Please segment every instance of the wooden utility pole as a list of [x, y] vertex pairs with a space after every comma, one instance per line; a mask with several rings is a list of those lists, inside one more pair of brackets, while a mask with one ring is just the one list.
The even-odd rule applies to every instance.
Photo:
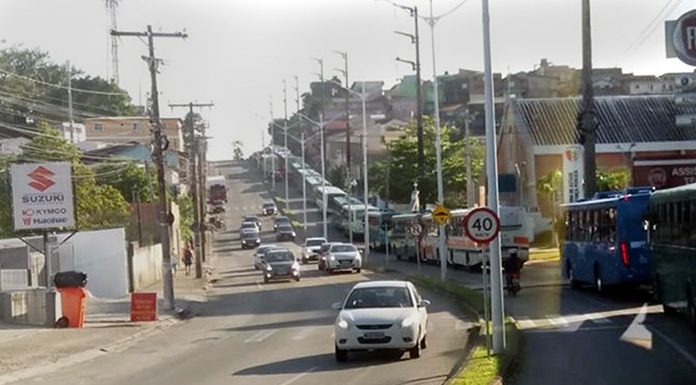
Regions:
[[198, 192], [199, 188], [199, 183], [198, 178], [206, 178], [202, 175], [198, 175], [197, 162], [201, 162], [202, 157], [199, 150], [200, 150], [196, 143], [196, 137], [193, 111], [194, 107], [200, 108], [203, 107], [212, 107], [214, 103], [198, 103], [191, 102], [184, 104], [169, 104], [169, 108], [182, 107], [189, 109], [186, 129], [188, 134], [184, 136], [189, 160], [189, 178], [190, 192], [192, 196], [194, 220], [193, 228], [194, 236], [195, 274], [196, 278], [202, 278], [202, 244], [201, 240], [202, 218], [205, 218], [205, 213], [201, 211], [201, 206], [199, 202], [200, 197]]
[[584, 156], [583, 160], [584, 170], [584, 196], [587, 198], [592, 197], [596, 191], [596, 161], [595, 154], [596, 132], [597, 127], [594, 117], [594, 100], [592, 74], [592, 54], [591, 31], [590, 4], [589, 0], [582, 0], [582, 54], [583, 58], [582, 83], [583, 96], [579, 120], [580, 125], [579, 134], [579, 141], [584, 147]]
[[144, 58], [148, 63], [151, 79], [151, 101], [150, 116], [154, 139], [153, 157], [157, 168], [158, 194], [159, 217], [162, 251], [163, 279], [163, 289], [167, 310], [173, 310], [175, 306], [171, 255], [170, 227], [173, 222], [169, 211], [165, 178], [164, 152], [168, 146], [168, 141], [163, 133], [160, 118], [158, 99], [157, 76], [158, 65], [161, 61], [155, 57], [154, 46], [154, 37], [164, 37], [187, 38], [187, 34], [179, 32], [171, 33], [152, 32], [152, 28], [148, 24], [146, 32], [127, 32], [112, 30], [111, 35], [116, 36], [147, 37], [149, 56]]

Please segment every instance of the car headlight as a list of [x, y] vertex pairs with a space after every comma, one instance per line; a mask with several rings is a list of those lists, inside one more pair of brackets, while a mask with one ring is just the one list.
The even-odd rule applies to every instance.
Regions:
[[271, 265], [267, 265], [266, 270], [269, 271], [269, 272], [273, 270], [272, 266]]
[[300, 266], [298, 262], [294, 262], [292, 266], [292, 269], [295, 270], [299, 270], [300, 268]]
[[334, 261], [336, 260], [335, 256], [331, 255], [329, 258], [329, 260]]
[[401, 326], [403, 328], [408, 328], [412, 326], [416, 321], [416, 316], [414, 315], [415, 316], [410, 316], [406, 318], [402, 321]]
[[296, 237], [296, 233], [294, 232], [291, 233], [292, 237]]
[[348, 321], [342, 318], [340, 319], [339, 319], [336, 325], [340, 328], [346, 330], [344, 329], [348, 329], [349, 325]]

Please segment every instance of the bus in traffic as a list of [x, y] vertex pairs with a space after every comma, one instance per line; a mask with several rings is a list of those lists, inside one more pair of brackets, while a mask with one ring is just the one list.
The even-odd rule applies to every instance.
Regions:
[[[327, 210], [328, 214], [336, 214], [336, 212], [330, 211], [328, 203], [335, 197], [341, 196], [342, 197], [347, 194], [341, 189], [337, 187], [329, 185], [327, 182], [322, 188], [321, 184], [313, 188], [313, 192], [315, 199], [316, 204], [319, 209], [323, 211], [324, 205], [324, 199], [326, 200]], [[322, 177], [319, 177], [320, 182]]]
[[392, 228], [390, 236], [389, 235], [390, 248], [396, 256], [397, 260], [416, 260], [416, 238], [409, 233], [409, 228], [411, 225], [419, 223], [419, 213], [406, 213], [392, 216]]
[[662, 305], [665, 313], [685, 312], [696, 327], [696, 229], [696, 183], [657, 191], [650, 197], [645, 218], [648, 231], [648, 242], [653, 264], [653, 287], [656, 298]]
[[638, 285], [651, 283], [650, 264], [650, 254], [647, 244], [647, 232], [642, 222], [652, 192], [650, 188], [633, 188], [620, 192], [614, 191], [597, 193], [590, 199], [562, 205], [564, 220], [566, 228], [561, 248], [562, 262], [562, 272], [570, 282], [572, 287], [576, 287], [583, 283], [592, 284], [598, 292], [603, 293], [609, 285]]
[[392, 217], [398, 214], [391, 210], [382, 210], [380, 211], [368, 211], [368, 226], [370, 243], [370, 247], [375, 250], [382, 252], [386, 251], [387, 242], [389, 241], [389, 232], [392, 228]]

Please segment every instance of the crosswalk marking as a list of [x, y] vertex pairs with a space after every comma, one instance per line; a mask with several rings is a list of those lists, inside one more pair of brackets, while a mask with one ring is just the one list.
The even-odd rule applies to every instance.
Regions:
[[547, 315], [546, 318], [549, 322], [552, 325], [556, 327], [567, 327], [569, 323], [568, 322], [564, 317], [558, 316], [553, 316]]
[[545, 315], [543, 318], [531, 319], [528, 317], [518, 317], [517, 320], [519, 327], [524, 330], [533, 329], [538, 329], [542, 328], [547, 329], [563, 329], [569, 332], [577, 331], [581, 327], [584, 322], [589, 321], [595, 324], [607, 325], [613, 322], [602, 313], [588, 313], [586, 314], [568, 314], [563, 316], [556, 314]]
[[245, 340], [244, 343], [256, 342], [260, 342], [264, 341], [264, 340], [277, 332], [277, 330], [261, 330], [255, 334]]
[[308, 328], [304, 328], [292, 337], [292, 340], [302, 340], [308, 337], [312, 332], [312, 328], [306, 327]]
[[606, 324], [611, 323], [611, 321], [600, 313], [589, 313], [585, 315], [589, 321], [590, 321], [596, 324]]
[[519, 327], [524, 330], [525, 329], [532, 329], [536, 327], [536, 322], [526, 317], [519, 317], [517, 320]]

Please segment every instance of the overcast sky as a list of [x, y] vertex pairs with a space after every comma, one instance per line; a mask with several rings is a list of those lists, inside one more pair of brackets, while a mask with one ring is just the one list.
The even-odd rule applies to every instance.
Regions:
[[[183, 116], [183, 110], [171, 111], [166, 104], [193, 101], [216, 103], [214, 109], [201, 111], [211, 125], [211, 159], [231, 158], [233, 140], [243, 140], [246, 155], [261, 148], [261, 132], [269, 118], [268, 95], [273, 97], [275, 117], [282, 116], [282, 79], [288, 79], [288, 113], [295, 111], [293, 74], [300, 77], [300, 93], [308, 90], [309, 82], [317, 79], [318, 66], [310, 57], [324, 57], [326, 78], [338, 74], [334, 68], [343, 66], [341, 58], [331, 50], [348, 51], [350, 80], [383, 80], [388, 88], [401, 77], [411, 73], [410, 66], [394, 61], [396, 56], [412, 60], [414, 51], [409, 39], [393, 34], [394, 30], [413, 32], [413, 22], [406, 12], [383, 1], [367, 0], [121, 0], [118, 12], [119, 30], [144, 31], [147, 23], [164, 32], [187, 30], [189, 39], [156, 39], [156, 55], [166, 61], [159, 78], [162, 116]], [[7, 45], [20, 43], [27, 47], [38, 47], [49, 52], [56, 62], [68, 60], [89, 74], [105, 76], [110, 72], [108, 22], [103, 0], [0, 0], [0, 38]], [[580, 0], [491, 0], [493, 70], [504, 73], [530, 70], [544, 57], [554, 63], [581, 67]], [[663, 16], [651, 24], [664, 8], [667, 19], [673, 19], [696, 5], [694, 0], [606, 0], [592, 2], [594, 67], [622, 66], [625, 72], [652, 74], [693, 70], [676, 59], [665, 59]], [[455, 72], [460, 68], [481, 70], [482, 66], [481, 0], [469, 0], [461, 8], [441, 19], [435, 29], [438, 73]], [[120, 38], [120, 86], [127, 89], [136, 103], [150, 90], [147, 69], [140, 56], [147, 53], [145, 44], [136, 38]], [[421, 56], [424, 79], [433, 76], [429, 27], [421, 21]], [[434, 15], [445, 13], [462, 0], [433, 0]], [[401, 4], [418, 6], [421, 14], [428, 15], [428, 0], [402, 0]]]

